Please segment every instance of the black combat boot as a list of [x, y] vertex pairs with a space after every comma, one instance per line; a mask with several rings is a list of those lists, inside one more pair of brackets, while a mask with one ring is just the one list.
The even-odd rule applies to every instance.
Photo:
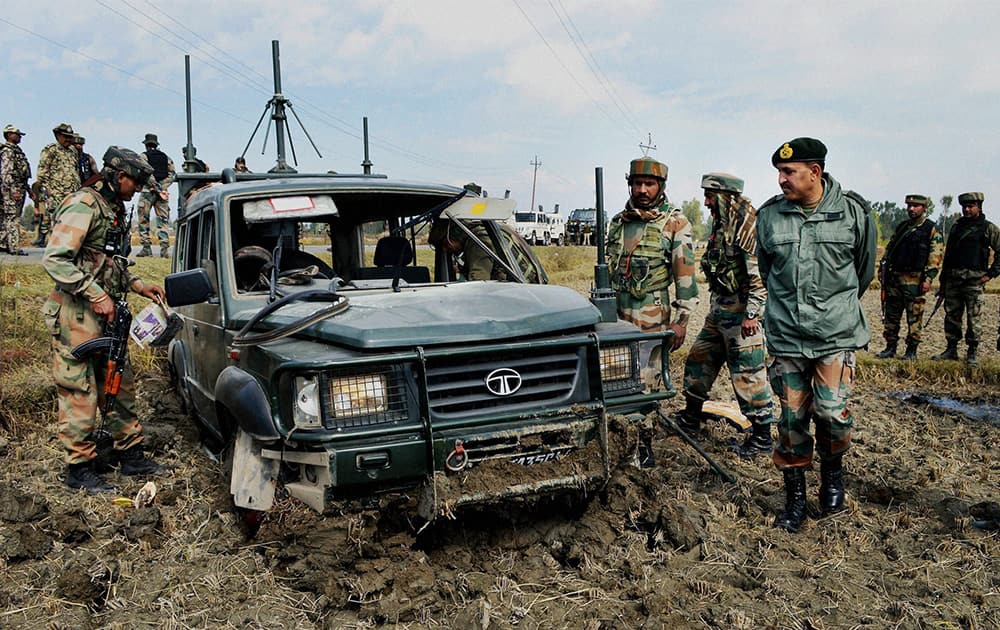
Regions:
[[906, 348], [905, 352], [902, 357], [903, 360], [908, 360], [912, 361], [917, 359], [917, 348], [919, 344], [918, 342], [907, 342]]
[[885, 359], [894, 358], [896, 354], [897, 350], [897, 342], [887, 342], [885, 349], [874, 356], [879, 359]]
[[844, 501], [845, 495], [843, 478], [842, 455], [837, 455], [821, 462], [821, 483], [819, 491], [819, 501], [822, 514], [826, 516], [842, 511], [844, 507]]
[[785, 509], [776, 518], [773, 526], [792, 533], [798, 532], [807, 516], [806, 503], [806, 491], [805, 472], [804, 468], [783, 469], [786, 498]]
[[973, 367], [978, 366], [978, 360], [977, 356], [978, 352], [978, 344], [973, 344], [969, 343], [968, 346], [966, 361], [966, 364]]
[[89, 461], [69, 465], [67, 471], [65, 482], [68, 487], [75, 489], [84, 489], [90, 493], [110, 493], [118, 491], [115, 487], [102, 478], [95, 472], [93, 463]]
[[164, 471], [165, 468], [147, 456], [139, 444], [119, 453], [120, 470], [121, 474], [130, 476], [141, 475], [151, 475]]
[[152, 252], [151, 245], [143, 245], [140, 251], [136, 255], [136, 257], [148, 257], [152, 256]]
[[959, 360], [958, 351], [958, 341], [953, 341], [949, 340], [947, 343], [947, 348], [940, 354], [932, 356], [932, 360]]
[[771, 434], [771, 425], [759, 423], [755, 422], [752, 427], [752, 432], [743, 442], [730, 448], [730, 449], [738, 454], [742, 459], [752, 459], [759, 454], [770, 454], [773, 449], [773, 442]]

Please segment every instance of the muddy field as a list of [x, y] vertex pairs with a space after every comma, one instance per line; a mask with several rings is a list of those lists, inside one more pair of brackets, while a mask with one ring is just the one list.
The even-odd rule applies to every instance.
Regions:
[[[221, 484], [223, 471], [202, 452], [166, 381], [162, 360], [143, 372], [140, 412], [155, 456], [175, 469], [156, 480], [160, 490], [152, 506], [138, 510], [64, 489], [53, 397], [47, 397], [0, 439], [0, 627], [59, 628], [124, 627], [366, 627], [389, 624], [417, 627], [498, 628], [841, 628], [998, 628], [1000, 617], [1000, 422], [993, 411], [1000, 404], [994, 331], [990, 323], [983, 370], [968, 370], [962, 365], [862, 361], [853, 405], [857, 424], [854, 447], [846, 459], [848, 511], [826, 520], [818, 519], [816, 474], [808, 473], [811, 519], [797, 536], [774, 530], [770, 522], [784, 499], [779, 475], [766, 457], [746, 463], [726, 451], [734, 429], [712, 425], [704, 447], [738, 479], [734, 485], [723, 482], [689, 446], [663, 429], [654, 441], [658, 467], [646, 471], [622, 464], [602, 491], [533, 505], [466, 513], [420, 532], [396, 508], [323, 518], [287, 499], [268, 515], [255, 538], [247, 538]], [[112, 477], [127, 498], [147, 480]], [[943, 348], [939, 313], [924, 354]], [[927, 393], [971, 404], [972, 416], [942, 404]], [[714, 389], [719, 400], [732, 398], [725, 380]], [[878, 292], [869, 292], [867, 306], [875, 313]], [[987, 313], [996, 313], [998, 296], [990, 294]], [[679, 384], [682, 361], [674, 360], [673, 374]], [[682, 405], [676, 399], [663, 406], [672, 412]]]

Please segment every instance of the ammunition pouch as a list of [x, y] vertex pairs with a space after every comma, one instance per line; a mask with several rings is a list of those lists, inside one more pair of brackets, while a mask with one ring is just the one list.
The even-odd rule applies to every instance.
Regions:
[[701, 266], [710, 284], [711, 290], [725, 296], [737, 294], [742, 289], [745, 282], [745, 274], [739, 258], [727, 256], [722, 248], [715, 248], [706, 252], [701, 259]]

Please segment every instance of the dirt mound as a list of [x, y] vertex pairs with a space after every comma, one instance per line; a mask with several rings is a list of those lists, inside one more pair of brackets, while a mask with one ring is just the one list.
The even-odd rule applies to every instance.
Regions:
[[[1000, 627], [1000, 496], [1000, 433], [993, 424], [922, 402], [889, 398], [887, 392], [907, 389], [905, 378], [881, 377], [876, 390], [862, 375], [853, 401], [857, 422], [854, 447], [846, 458], [848, 510], [834, 517], [819, 519], [816, 473], [808, 472], [810, 520], [797, 536], [773, 529], [770, 522], [784, 500], [779, 476], [765, 456], [747, 463], [726, 450], [734, 430], [721, 424], [710, 426], [701, 444], [738, 479], [734, 485], [722, 481], [688, 445], [662, 429], [653, 442], [658, 466], [648, 471], [617, 463], [608, 485], [595, 491], [566, 493], [541, 501], [462, 512], [424, 529], [407, 517], [412, 505], [397, 504], [320, 516], [293, 499], [283, 498], [261, 523], [255, 538], [247, 538], [231, 505], [220, 468], [202, 450], [161, 369], [147, 373], [140, 384], [140, 408], [151, 453], [174, 470], [154, 479], [159, 489], [153, 506], [139, 510], [64, 488], [61, 455], [52, 424], [9, 437], [0, 458], [0, 627], [366, 627], [377, 624], [486, 628], [765, 627]], [[130, 499], [147, 480], [110, 474], [109, 479]], [[611, 450], [626, 452], [635, 439], [619, 426]], [[728, 399], [724, 381], [715, 393]]]

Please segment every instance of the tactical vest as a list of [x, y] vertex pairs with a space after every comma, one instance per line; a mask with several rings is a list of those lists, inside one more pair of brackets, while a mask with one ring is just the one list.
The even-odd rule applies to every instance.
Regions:
[[81, 153], [78, 163], [78, 168], [80, 175], [81, 183], [85, 182], [95, 174], [92, 165], [91, 156], [86, 153]]
[[672, 276], [672, 268], [669, 262], [669, 253], [665, 256], [662, 243], [664, 226], [670, 217], [669, 210], [653, 221], [646, 222], [643, 237], [630, 252], [623, 245], [623, 223], [619, 215], [612, 220], [608, 235], [608, 251], [609, 267], [613, 288], [620, 292], [627, 292], [637, 299], [644, 299], [648, 293], [668, 289]]
[[988, 223], [984, 216], [963, 226], [961, 218], [953, 229], [946, 250], [944, 265], [948, 270], [970, 270], [986, 272], [989, 265], [989, 249], [986, 239], [986, 230]]
[[712, 291], [726, 296], [733, 295], [748, 288], [749, 277], [742, 251], [730, 243], [726, 243], [723, 237], [724, 228], [720, 221], [716, 221], [709, 239], [708, 247], [701, 260], [701, 266], [710, 284]]
[[921, 272], [925, 269], [930, 251], [932, 232], [937, 225], [929, 219], [916, 228], [909, 229], [909, 222], [902, 223], [897, 229], [893, 237], [892, 252], [889, 265], [891, 270], [897, 272]]
[[169, 176], [168, 165], [168, 158], [166, 154], [157, 149], [150, 149], [143, 153], [153, 168], [153, 175], [157, 182], [164, 180]]

